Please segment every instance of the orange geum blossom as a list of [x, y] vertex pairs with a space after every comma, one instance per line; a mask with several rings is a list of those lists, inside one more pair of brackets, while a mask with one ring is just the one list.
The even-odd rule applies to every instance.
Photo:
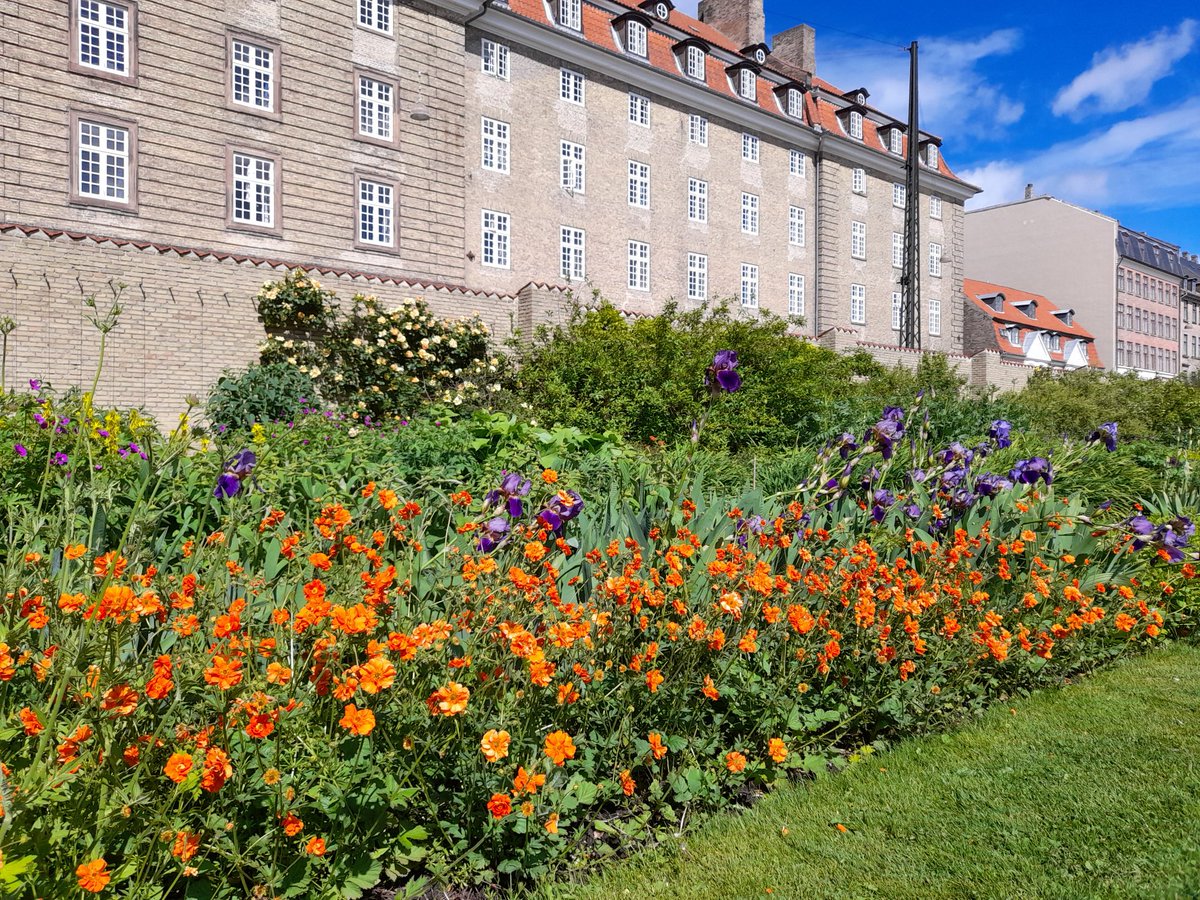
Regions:
[[707, 674], [704, 677], [704, 684], [702, 690], [703, 695], [710, 700], [715, 701], [719, 699], [720, 695], [711, 676]]
[[378, 619], [373, 610], [361, 602], [350, 607], [334, 606], [331, 611], [331, 625], [333, 629], [349, 635], [370, 633], [378, 624]]
[[156, 700], [165, 698], [175, 686], [171, 677], [173, 666], [172, 658], [168, 655], [164, 654], [157, 657], [152, 664], [153, 674], [146, 684], [145, 691], [148, 697]]
[[264, 739], [270, 736], [273, 732], [275, 728], [275, 723], [273, 717], [266, 713], [258, 712], [250, 717], [245, 727], [245, 731], [251, 738], [260, 739]]
[[494, 793], [487, 803], [487, 807], [493, 818], [498, 819], [504, 818], [512, 812], [511, 797], [505, 793]]
[[557, 834], [558, 832], [559, 813], [552, 813], [548, 818], [544, 826], [546, 831], [551, 834]]
[[392, 686], [396, 677], [396, 670], [393, 664], [382, 656], [376, 656], [358, 668], [357, 675], [360, 689], [368, 694], [375, 694]]
[[66, 546], [64, 549], [64, 557], [68, 560], [75, 560], [80, 558], [86, 554], [87, 550], [86, 545], [80, 543]]
[[536, 794], [539, 789], [546, 782], [546, 775], [541, 773], [530, 775], [523, 766], [520, 766], [513, 782], [513, 790], [515, 794], [526, 793], [532, 795]]
[[111, 875], [107, 870], [107, 861], [101, 857], [81, 864], [76, 869], [78, 885], [81, 890], [92, 893], [101, 893], [111, 880]]
[[359, 709], [353, 704], [346, 704], [344, 708], [344, 714], [338, 724], [356, 736], [368, 736], [375, 727], [376, 720], [373, 712], [369, 709]]
[[768, 751], [769, 755], [774, 762], [778, 764], [783, 764], [788, 758], [789, 752], [785, 742], [779, 738], [771, 738], [768, 742]]
[[1125, 613], [1120, 613], [1115, 617], [1114, 624], [1117, 630], [1124, 632], [1129, 632], [1136, 624], [1136, 620], [1131, 616]]
[[506, 730], [489, 729], [482, 737], [480, 747], [483, 754], [488, 763], [495, 763], [508, 756], [511, 736]]
[[287, 836], [294, 836], [304, 829], [304, 822], [293, 812], [289, 811], [282, 820], [282, 826]]
[[241, 662], [218, 655], [213, 657], [212, 664], [204, 672], [205, 682], [221, 690], [228, 690], [239, 684], [242, 680], [243, 676], [240, 670]]
[[651, 732], [648, 737], [648, 741], [653, 758], [657, 760], [666, 755], [668, 748], [664, 745], [660, 734], [656, 732]]
[[630, 770], [624, 770], [619, 774], [619, 779], [621, 783], [622, 791], [625, 796], [631, 796], [634, 792], [636, 785], [634, 779], [632, 778]]
[[18, 716], [26, 736], [35, 736], [44, 730], [44, 726], [36, 713], [26, 706], [19, 711]]
[[116, 717], [124, 717], [132, 714], [137, 706], [139, 695], [127, 685], [121, 684], [112, 687], [104, 694], [100, 707], [104, 711], [109, 711]]
[[211, 794], [219, 791], [233, 774], [232, 763], [227, 753], [220, 748], [210, 747], [206, 752], [200, 784], [203, 789]]
[[185, 780], [193, 767], [193, 759], [191, 755], [182, 751], [177, 751], [171, 755], [164, 767], [164, 774], [172, 781], [179, 785]]
[[459, 714], [466, 710], [470, 695], [468, 688], [453, 681], [433, 692], [427, 700], [427, 705], [432, 716], [442, 715], [449, 717]]
[[195, 856], [199, 849], [201, 838], [201, 834], [183, 830], [176, 834], [171, 854], [186, 863]]
[[725, 766], [732, 773], [740, 773], [746, 768], [747, 760], [743, 754], [737, 751], [730, 751], [726, 756]]
[[281, 781], [281, 774], [279, 770], [273, 767], [267, 769], [262, 776], [263, 782], [269, 786], [273, 786]]
[[555, 470], [547, 467], [541, 474], [542, 481], [548, 484], [552, 484], [557, 483], [560, 474]]
[[278, 662], [273, 662], [268, 665], [266, 677], [267, 682], [271, 684], [281, 685], [285, 685], [291, 680], [292, 674], [292, 670], [286, 666]]
[[564, 731], [559, 730], [547, 735], [544, 744], [545, 755], [557, 766], [563, 766], [566, 760], [574, 758], [576, 747], [570, 735]]
[[331, 569], [332, 565], [330, 557], [326, 553], [317, 552], [309, 555], [309, 562], [315, 568], [321, 571], [327, 571]]
[[646, 673], [645, 680], [647, 686], [651, 693], [656, 693], [659, 687], [665, 680], [660, 670], [656, 669], [652, 669]]
[[324, 839], [319, 837], [313, 837], [306, 843], [305, 852], [314, 856], [324, 856], [326, 852], [326, 843]]

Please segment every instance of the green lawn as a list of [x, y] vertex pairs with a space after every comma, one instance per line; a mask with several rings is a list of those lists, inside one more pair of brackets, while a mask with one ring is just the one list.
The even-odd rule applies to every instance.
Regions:
[[585, 885], [547, 889], [554, 898], [668, 898], [682, 900], [771, 896], [781, 898], [1200, 897], [1200, 649], [1176, 646], [1127, 662], [1071, 686], [993, 710], [980, 721], [951, 734], [913, 740], [868, 759], [839, 776], [778, 791], [741, 816], [722, 815], [675, 844], [616, 865]]

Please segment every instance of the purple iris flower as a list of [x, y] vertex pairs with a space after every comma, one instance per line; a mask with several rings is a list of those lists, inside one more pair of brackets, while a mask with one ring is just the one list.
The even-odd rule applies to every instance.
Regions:
[[1009, 447], [1013, 443], [1010, 436], [1012, 424], [1006, 420], [999, 419], [992, 422], [988, 432], [988, 436], [995, 441], [997, 448], [1002, 449]]
[[1048, 485], [1052, 484], [1053, 476], [1050, 462], [1045, 458], [1037, 457], [1020, 460], [1010, 472], [1009, 477], [1013, 482], [1030, 485], [1035, 484], [1040, 478]]
[[243, 481], [251, 476], [257, 462], [256, 454], [249, 450], [242, 450], [225, 463], [224, 470], [218, 478], [217, 484], [213, 492], [213, 496], [219, 499], [229, 499], [237, 495], [241, 490]]
[[882, 522], [888, 509], [894, 504], [896, 499], [894, 494], [890, 491], [885, 489], [879, 489], [874, 492], [873, 497], [872, 517], [877, 524]]
[[713, 394], [723, 392], [732, 393], [737, 391], [741, 385], [741, 378], [737, 371], [738, 359], [736, 351], [730, 350], [719, 350], [714, 356], [713, 362], [706, 371], [705, 384]]
[[505, 538], [510, 526], [507, 520], [500, 516], [490, 519], [484, 526], [484, 532], [478, 541], [477, 548], [479, 552], [488, 553], [495, 549]]
[[1013, 484], [1010, 480], [998, 474], [992, 473], [985, 473], [977, 478], [975, 484], [975, 490], [979, 495], [990, 498], [994, 497], [1003, 491], [1011, 489]]
[[917, 503], [913, 502], [902, 508], [904, 512], [913, 519], [919, 519], [922, 513], [920, 506]]
[[840, 456], [844, 460], [848, 458], [849, 454], [860, 449], [855, 435], [848, 433], [843, 433], [834, 441], [834, 445], [838, 448]]
[[761, 534], [765, 525], [765, 519], [760, 515], [755, 514], [747, 518], [740, 518], [735, 528], [736, 541], [741, 548], [746, 548], [751, 534]]
[[957, 460], [963, 460], [968, 466], [973, 461], [974, 453], [959, 442], [955, 441], [949, 447], [937, 454], [937, 458], [943, 463], [948, 465]]
[[28, 453], [27, 448], [23, 445], [19, 443], [14, 445], [14, 453], [19, 457], [23, 458], [27, 457]]
[[556, 533], [560, 532], [565, 523], [575, 518], [582, 510], [584, 502], [581, 496], [573, 490], [557, 492], [551, 499], [545, 508], [538, 515], [538, 521], [551, 531]]
[[885, 408], [883, 416], [872, 428], [870, 434], [873, 438], [876, 449], [878, 449], [885, 460], [891, 459], [894, 449], [894, 444], [904, 437], [904, 413], [902, 409], [890, 406]]
[[30, 379], [29, 384], [30, 390], [34, 392], [40, 391], [42, 386], [40, 380], [36, 379]]
[[940, 484], [942, 489], [949, 490], [958, 487], [966, 476], [968, 471], [965, 466], [960, 465], [946, 470], [942, 475], [940, 479]]
[[1114, 422], [1108, 422], [1103, 424], [1089, 435], [1088, 442], [1099, 442], [1103, 443], [1108, 453], [1116, 450], [1117, 441], [1118, 423]]
[[496, 505], [503, 506], [508, 514], [513, 518], [521, 518], [524, 514], [524, 510], [522, 498], [528, 495], [532, 483], [527, 479], [523, 479], [519, 473], [507, 472], [503, 476], [499, 487], [488, 492], [485, 496], [484, 508]]
[[32, 416], [42, 430], [48, 427], [48, 421], [40, 412], [35, 412]]
[[67, 453], [59, 451], [52, 455], [52, 460], [53, 464], [59, 466], [67, 466], [69, 459]]

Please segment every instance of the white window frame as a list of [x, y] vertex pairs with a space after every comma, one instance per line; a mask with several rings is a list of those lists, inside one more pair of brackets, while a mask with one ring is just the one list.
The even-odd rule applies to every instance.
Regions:
[[760, 142], [758, 137], [749, 133], [743, 132], [742, 137], [742, 158], [744, 162], [760, 163]]
[[357, 132], [359, 136], [390, 143], [394, 140], [395, 87], [393, 83], [365, 74], [358, 74], [358, 99]]
[[930, 196], [929, 200], [930, 218], [936, 220], [941, 220], [943, 216], [943, 202], [941, 198], [937, 196]]
[[584, 194], [586, 189], [586, 150], [584, 146], [567, 141], [560, 141], [560, 185], [566, 190], [575, 194]]
[[357, 244], [368, 247], [390, 248], [395, 246], [395, 188], [393, 184], [364, 177], [358, 179], [357, 192]]
[[743, 234], [755, 235], [759, 234], [759, 196], [744, 191], [741, 196], [741, 230]]
[[851, 111], [849, 115], [848, 132], [849, 136], [860, 141], [863, 139], [863, 117], [860, 111]]
[[648, 48], [648, 31], [644, 23], [631, 19], [626, 22], [625, 30], [626, 44], [626, 51], [630, 54], [643, 58], [647, 58]]
[[628, 245], [628, 286], [629, 290], [650, 291], [650, 244], [641, 241], [629, 240]]
[[628, 160], [628, 205], [633, 207], [646, 209], [650, 209], [650, 165], [633, 160]]
[[511, 130], [509, 124], [486, 116], [481, 116], [481, 169], [509, 175], [511, 152], [510, 136]]
[[686, 49], [686, 74], [690, 77], [702, 81], [706, 81], [706, 62], [707, 54], [702, 47], [694, 44], [689, 44]]
[[1016, 346], [1020, 346], [1020, 328], [1016, 325], [1007, 325], [1002, 331], [1002, 337], [1010, 344]]
[[644, 95], [631, 91], [629, 94], [629, 121], [634, 124], [644, 127], [650, 127], [650, 99]]
[[586, 230], [561, 225], [560, 232], [560, 275], [569, 281], [583, 281], [586, 277]]
[[[230, 172], [230, 223], [236, 226], [273, 230], [278, 229], [278, 161], [270, 157], [256, 155], [251, 152], [236, 150], [232, 152]], [[246, 170], [239, 174], [240, 169]]]
[[799, 119], [803, 119], [803, 104], [801, 91], [795, 88], [788, 88], [786, 94], [786, 111], [788, 116], [794, 118]]
[[708, 257], [704, 254], [688, 253], [688, 278], [687, 287], [689, 300], [703, 301], [707, 299]]
[[393, 30], [392, 0], [358, 0], [358, 24], [363, 27], [386, 34], [392, 34]]
[[866, 260], [866, 223], [862, 222], [852, 221], [852, 231], [851, 254], [852, 258], [862, 260]]
[[925, 160], [927, 167], [934, 169], [938, 169], [938, 162], [939, 150], [936, 144], [930, 143], [926, 146], [926, 155]]
[[802, 151], [794, 148], [789, 150], [789, 173], [802, 179], [806, 179], [806, 154]]
[[788, 292], [788, 316], [804, 316], [806, 303], [805, 292], [805, 275], [796, 273], [789, 273]]
[[851, 284], [850, 289], [850, 320], [852, 324], [861, 325], [866, 325], [866, 299], [865, 286], [860, 284]]
[[508, 45], [500, 42], [485, 38], [481, 44], [481, 72], [506, 81], [510, 80], [509, 64], [510, 60], [510, 51]]
[[929, 272], [930, 276], [940, 278], [942, 274], [942, 244], [935, 242], [931, 242], [929, 246]]
[[902, 325], [902, 296], [901, 292], [892, 292], [891, 297], [891, 326], [892, 330], [897, 332], [901, 331]]
[[688, 136], [689, 142], [703, 147], [708, 147], [708, 120], [706, 117], [693, 113], [689, 116], [689, 125]]
[[[74, 147], [72, 199], [80, 203], [112, 206], [122, 209], [135, 209], [136, 174], [135, 133], [134, 127], [124, 123], [106, 122], [100, 117], [81, 115], [72, 124], [74, 132]], [[85, 163], [89, 177], [85, 185]]]
[[904, 208], [906, 204], [906, 185], [903, 183], [893, 183], [893, 206], [897, 208]]
[[790, 246], [804, 247], [806, 238], [806, 212], [804, 207], [789, 206], [789, 229], [788, 234]]
[[238, 36], [232, 36], [230, 40], [230, 57], [231, 101], [235, 106], [267, 113], [276, 113], [276, 74], [278, 57], [276, 48]]
[[558, 25], [576, 31], [582, 31], [582, 0], [558, 0]]
[[506, 213], [484, 209], [481, 213], [481, 265], [494, 268], [509, 269], [511, 265], [511, 216]]
[[689, 221], [700, 223], [708, 223], [708, 182], [694, 178], [689, 178], [688, 189], [688, 215]]
[[585, 105], [585, 76], [577, 71], [564, 67], [560, 71], [560, 99], [578, 105]]
[[889, 148], [890, 152], [899, 155], [903, 153], [903, 135], [899, 129], [895, 128], [890, 130], [889, 141]]
[[903, 268], [904, 262], [904, 233], [892, 232], [892, 266], [895, 268]]
[[937, 298], [930, 298], [928, 302], [928, 333], [932, 336], [940, 336], [942, 332], [942, 317], [941, 300]]
[[754, 309], [759, 308], [759, 266], [748, 263], [741, 263], [740, 303], [743, 308]]
[[757, 74], [751, 69], [747, 68], [739, 69], [738, 76], [737, 94], [743, 99], [751, 101], [757, 101]]
[[852, 168], [852, 193], [866, 195], [866, 178], [865, 169], [861, 168]]
[[[117, 79], [132, 81], [135, 74], [134, 57], [135, 50], [136, 6], [107, 0], [69, 0], [73, 5], [74, 28], [72, 61], [84, 72], [106, 75]], [[85, 45], [89, 56], [95, 59], [85, 58]]]

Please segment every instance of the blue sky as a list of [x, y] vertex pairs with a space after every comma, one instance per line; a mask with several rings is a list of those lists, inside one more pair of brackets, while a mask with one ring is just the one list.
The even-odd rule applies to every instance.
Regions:
[[[833, 16], [833, 7], [766, 0], [767, 37], [803, 21], [816, 28], [817, 75], [845, 89], [865, 85], [875, 106], [903, 118], [907, 109], [907, 54], [899, 50], [915, 38], [921, 46], [921, 127], [943, 136], [945, 158], [958, 174], [985, 190], [970, 206], [989, 205], [1019, 198], [1030, 181], [1038, 194], [1047, 193], [1118, 218], [1122, 223], [1200, 254], [1200, 4], [1192, 0], [1164, 0], [1156, 3], [1076, 2], [1011, 0], [1002, 4], [934, 3], [845, 5], [845, 17]], [[694, 14], [696, 0], [680, 0], [676, 6]]]

